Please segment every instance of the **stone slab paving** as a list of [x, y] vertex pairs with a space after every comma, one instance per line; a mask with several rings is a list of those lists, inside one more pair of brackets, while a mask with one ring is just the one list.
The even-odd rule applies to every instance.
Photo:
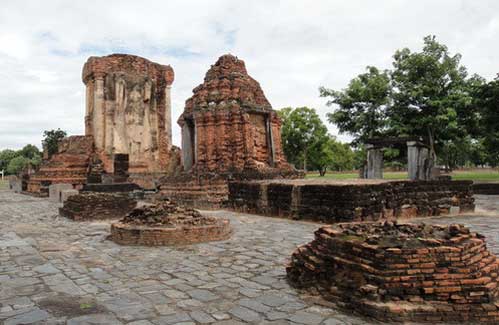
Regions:
[[[0, 190], [0, 324], [10, 325], [19, 324], [131, 324], [136, 325], [181, 324], [370, 324], [374, 322], [314, 303], [312, 299], [296, 291], [286, 283], [284, 266], [296, 246], [312, 240], [314, 231], [320, 224], [221, 211], [206, 212], [213, 215], [229, 217], [236, 232], [230, 240], [175, 248], [165, 247], [156, 248], [120, 246], [106, 239], [109, 233], [109, 222], [74, 222], [57, 216], [58, 204], [48, 200], [21, 195], [7, 190]], [[488, 236], [490, 248], [499, 254], [499, 197], [478, 197], [477, 203], [489, 210], [471, 218], [466, 216], [424, 219], [428, 222], [448, 223], [457, 221], [466, 224]]]

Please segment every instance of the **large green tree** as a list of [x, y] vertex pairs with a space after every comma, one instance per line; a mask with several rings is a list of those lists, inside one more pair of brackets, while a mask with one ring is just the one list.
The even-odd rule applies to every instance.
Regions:
[[336, 171], [352, 170], [354, 165], [354, 154], [350, 147], [350, 145], [346, 143], [342, 143], [336, 140], [334, 136], [329, 135], [328, 138], [323, 141], [316, 142], [309, 151], [309, 165], [311, 169], [319, 171], [320, 176], [324, 176], [328, 169]]
[[13, 175], [20, 173], [29, 163], [31, 161], [27, 158], [22, 156], [17, 156], [10, 161], [7, 167], [7, 173]]
[[28, 144], [24, 146], [19, 152], [20, 155], [29, 159], [39, 159], [37, 158], [41, 156], [41, 153], [39, 149], [35, 146], [31, 144]]
[[5, 149], [1, 151], [0, 152], [0, 170], [7, 170], [7, 168], [11, 160], [20, 155], [18, 151], [13, 150], [9, 149]]
[[61, 140], [67, 135], [66, 132], [59, 128], [56, 130], [46, 130], [43, 135], [44, 137], [42, 141], [43, 146], [47, 148], [48, 153], [49, 157], [58, 152], [58, 145]]
[[349, 134], [354, 137], [354, 143], [357, 144], [364, 141], [369, 138], [381, 135], [386, 131], [387, 122], [386, 115], [386, 109], [390, 102], [391, 88], [389, 74], [387, 71], [381, 71], [374, 67], [367, 67], [367, 72], [359, 75], [350, 82], [347, 88], [341, 91], [337, 91], [323, 87], [319, 89], [321, 97], [329, 98], [327, 105], [333, 107], [338, 106], [335, 110], [327, 115], [329, 121], [337, 126], [340, 132]]
[[284, 152], [288, 160], [296, 166], [302, 168], [306, 171], [308, 163], [310, 160], [310, 154], [315, 151], [320, 150], [317, 148], [326, 148], [323, 144], [329, 140], [327, 128], [313, 108], [303, 107], [297, 108], [283, 108], [278, 113], [282, 120], [281, 134]]
[[451, 55], [446, 46], [438, 42], [434, 36], [426, 36], [424, 40], [424, 45], [422, 50], [418, 52], [412, 52], [407, 48], [396, 51], [394, 56], [393, 69], [391, 75], [393, 90], [393, 105], [389, 106], [387, 113], [391, 128], [397, 135], [423, 136], [428, 139], [432, 156], [436, 161], [436, 146], [463, 135], [464, 127], [459, 123], [460, 119], [466, 111], [472, 101], [467, 75], [466, 68], [460, 64], [461, 54]]
[[488, 83], [481, 85], [475, 95], [475, 108], [478, 112], [479, 118], [479, 127], [475, 128], [474, 134], [482, 139], [481, 143], [487, 154], [487, 162], [492, 166], [499, 166], [499, 77]]

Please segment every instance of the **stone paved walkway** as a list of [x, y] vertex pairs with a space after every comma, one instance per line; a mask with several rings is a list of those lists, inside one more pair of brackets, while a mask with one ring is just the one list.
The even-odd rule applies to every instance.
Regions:
[[[109, 223], [73, 222], [57, 216], [57, 205], [46, 200], [22, 195], [0, 189], [0, 324], [130, 324], [137, 325], [160, 324], [239, 324], [243, 323], [264, 324], [368, 324], [373, 322], [332, 309], [315, 305], [286, 283], [284, 265], [296, 245], [310, 241], [319, 224], [220, 211], [209, 213], [230, 218], [235, 230], [234, 236], [227, 241], [173, 248], [122, 247], [107, 240]], [[499, 197], [478, 197], [479, 205], [491, 211], [475, 217], [453, 217], [424, 219], [428, 222], [446, 223], [459, 221], [488, 236], [490, 248], [499, 254]]]

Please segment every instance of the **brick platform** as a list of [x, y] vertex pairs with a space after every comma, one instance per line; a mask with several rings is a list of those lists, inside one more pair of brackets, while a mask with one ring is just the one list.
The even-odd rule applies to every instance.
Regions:
[[456, 321], [461, 322], [476, 321], [494, 323], [499, 322], [499, 306], [497, 282], [499, 264], [496, 257], [487, 250], [484, 237], [461, 225], [453, 224], [448, 226], [404, 224], [388, 223], [353, 223], [322, 227], [315, 232], [315, 240], [299, 247], [292, 255], [291, 263], [286, 269], [289, 282], [296, 287], [309, 289], [313, 288], [327, 300], [337, 302], [341, 306], [375, 318], [382, 321], [412, 321], [423, 322]]
[[91, 192], [87, 193], [82, 193], [68, 197], [63, 207], [58, 210], [60, 215], [71, 219], [77, 221], [107, 219], [122, 218], [135, 208], [137, 201], [125, 193], [96, 193]]
[[115, 242], [122, 245], [141, 245], [148, 246], [181, 245], [229, 239], [232, 233], [229, 220], [212, 217], [204, 216], [194, 209], [181, 207], [169, 200], [165, 200], [154, 204], [137, 207], [119, 222], [111, 224], [111, 234], [110, 239]]
[[282, 216], [303, 219], [319, 220], [328, 223], [356, 221], [372, 221], [381, 219], [406, 218], [421, 216], [431, 216], [449, 213], [452, 206], [458, 206], [461, 212], [474, 211], [474, 200], [470, 181], [451, 181], [447, 180], [431, 181], [394, 181], [372, 180], [352, 180], [340, 181], [316, 179], [307, 179], [303, 180], [282, 180], [238, 181], [229, 183], [228, 206], [234, 210], [265, 215]]
[[154, 246], [177, 245], [185, 245], [203, 242], [225, 240], [230, 238], [232, 231], [228, 220], [220, 220], [215, 225], [192, 227], [176, 227], [172, 228], [135, 226], [122, 223], [114, 223], [111, 227], [111, 240], [122, 245], [135, 245]]

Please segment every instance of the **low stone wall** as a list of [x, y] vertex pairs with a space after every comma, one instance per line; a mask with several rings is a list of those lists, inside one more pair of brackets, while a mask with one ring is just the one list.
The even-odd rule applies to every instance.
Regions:
[[124, 245], [162, 246], [165, 245], [185, 245], [203, 242], [224, 240], [229, 239], [232, 233], [229, 220], [219, 220], [216, 224], [210, 225], [192, 226], [186, 227], [182, 226], [170, 227], [152, 227], [126, 224], [121, 222], [112, 224], [111, 229], [111, 240], [119, 244]]
[[471, 181], [451, 181], [447, 180], [431, 181], [386, 181], [364, 180], [339, 181], [323, 180], [276, 180], [274, 181], [238, 181], [229, 183], [229, 193], [228, 204], [233, 210], [266, 215], [291, 217], [297, 219], [309, 219], [321, 221], [328, 223], [353, 221], [369, 221], [393, 218], [407, 218], [419, 216], [431, 216], [449, 213], [452, 206], [458, 206], [461, 213], [475, 210]]
[[228, 185], [227, 181], [222, 179], [206, 180], [186, 179], [185, 181], [181, 180], [176, 180], [169, 182], [165, 182], [161, 185], [160, 190], [161, 195], [174, 201], [181, 205], [203, 209], [214, 209], [221, 208], [227, 200], [228, 194]]
[[475, 194], [486, 195], [499, 195], [499, 183], [474, 183], [473, 186], [473, 191]]
[[63, 207], [58, 210], [60, 215], [76, 221], [122, 218], [134, 209], [137, 204], [136, 200], [132, 198], [127, 194], [115, 193], [82, 193], [68, 197]]
[[315, 232], [315, 240], [296, 249], [287, 270], [288, 281], [294, 286], [320, 293], [322, 297], [341, 306], [375, 318], [381, 321], [450, 322], [469, 323], [467, 322], [499, 323], [499, 305], [497, 281], [499, 265], [496, 257], [487, 250], [484, 237], [460, 225], [438, 226], [402, 224], [374, 224], [370, 223], [358, 224], [352, 223], [322, 227]]
[[113, 183], [109, 184], [97, 183], [93, 184], [91, 183], [83, 185], [82, 192], [98, 192], [105, 193], [128, 192], [132, 192], [135, 190], [140, 190], [141, 187], [134, 183]]

